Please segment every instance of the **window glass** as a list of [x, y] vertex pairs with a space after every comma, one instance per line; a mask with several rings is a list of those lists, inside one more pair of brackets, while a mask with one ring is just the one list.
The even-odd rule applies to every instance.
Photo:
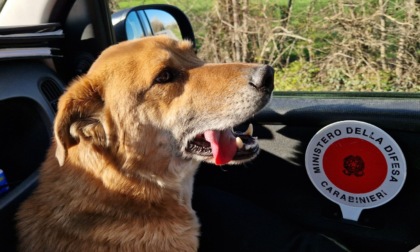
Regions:
[[148, 9], [150, 10], [145, 10], [145, 12], [150, 23], [150, 26], [152, 30], [154, 35], [165, 34], [173, 38], [178, 39], [178, 40], [183, 38], [182, 37], [179, 26], [178, 26], [177, 22], [172, 15], [164, 11], [160, 10]]
[[143, 27], [145, 31], [146, 36], [150, 36], [154, 34], [153, 33], [150, 26], [149, 22], [145, 13], [143, 10], [139, 10], [141, 11], [137, 11], [137, 13], [143, 25]]
[[130, 12], [127, 17], [126, 21], [126, 25], [127, 39], [129, 40], [137, 38], [144, 37], [144, 32], [141, 25], [138, 17], [136, 13], [137, 12]]
[[277, 91], [331, 91], [382, 92], [420, 92], [420, 86], [420, 22], [420, 2], [415, 0], [370, 0], [358, 1], [326, 0], [248, 1], [234, 9], [235, 0], [212, 1], [212, 5], [203, 10], [201, 5], [178, 6], [183, 10], [188, 10], [188, 16], [192, 22], [196, 34], [199, 56], [208, 61], [224, 62], [243, 61], [265, 63], [272, 65], [276, 69], [275, 86]]
[[[261, 1], [257, 0], [241, 1], [228, 0], [188, 1], [168, 0], [167, 3], [174, 5], [185, 12], [192, 24], [195, 33], [198, 56], [209, 62], [253, 62], [269, 64], [276, 69], [275, 84], [276, 91], [402, 92], [420, 92], [420, 39], [420, 2], [416, 0], [348, 0], [313, 0]], [[151, 12], [146, 15], [152, 24], [155, 15]], [[168, 30], [169, 25], [164, 23], [163, 27]], [[156, 3], [159, 1], [148, 1], [148, 3]]]

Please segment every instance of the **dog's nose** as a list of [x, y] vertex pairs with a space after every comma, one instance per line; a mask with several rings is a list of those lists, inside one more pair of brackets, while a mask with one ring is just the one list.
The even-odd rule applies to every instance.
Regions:
[[249, 84], [257, 89], [257, 90], [265, 92], [272, 92], [274, 88], [274, 70], [271, 66], [267, 65], [263, 65], [263, 66], [256, 68], [254, 72], [252, 73]]

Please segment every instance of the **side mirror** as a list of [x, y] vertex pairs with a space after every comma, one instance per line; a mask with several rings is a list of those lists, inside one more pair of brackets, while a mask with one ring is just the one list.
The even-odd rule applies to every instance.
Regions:
[[119, 42], [147, 36], [151, 36], [161, 34], [165, 34], [179, 40], [183, 39], [187, 39], [193, 42], [195, 48], [195, 39], [192, 27], [190, 22], [186, 15], [181, 10], [174, 6], [165, 4], [152, 4], [150, 5], [144, 5], [121, 10], [112, 14], [112, 22], [117, 43]]

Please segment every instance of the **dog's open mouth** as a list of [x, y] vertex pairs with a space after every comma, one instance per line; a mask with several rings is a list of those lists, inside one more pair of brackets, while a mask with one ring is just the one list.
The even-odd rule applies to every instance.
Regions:
[[259, 146], [257, 142], [257, 138], [252, 136], [253, 132], [253, 127], [251, 123], [245, 132], [238, 132], [228, 129], [222, 131], [218, 130], [209, 130], [196, 136], [193, 140], [189, 141], [186, 151], [196, 155], [212, 157], [213, 155], [214, 161], [217, 165], [222, 165], [234, 160], [245, 160], [254, 156], [259, 150]]

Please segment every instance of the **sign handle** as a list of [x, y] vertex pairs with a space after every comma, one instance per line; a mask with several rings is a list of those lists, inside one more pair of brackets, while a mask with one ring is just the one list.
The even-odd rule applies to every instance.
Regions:
[[358, 220], [363, 209], [363, 208], [347, 206], [347, 205], [340, 204], [340, 208], [342, 213], [343, 218], [349, 220], [358, 221]]

